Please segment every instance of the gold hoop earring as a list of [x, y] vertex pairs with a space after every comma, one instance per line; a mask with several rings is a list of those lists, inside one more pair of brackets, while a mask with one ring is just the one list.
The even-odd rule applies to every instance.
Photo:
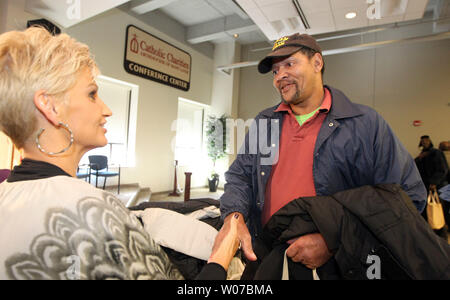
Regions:
[[64, 153], [68, 151], [68, 150], [72, 145], [74, 141], [74, 138], [73, 133], [70, 129], [68, 125], [61, 122], [58, 123], [58, 124], [67, 130], [70, 134], [70, 143], [67, 147], [62, 150], [58, 152], [48, 152], [41, 147], [39, 140], [40, 136], [42, 135], [45, 130], [46, 129], [41, 128], [38, 133], [36, 137], [36, 143], [39, 150], [45, 154], [52, 156], [58, 155]]

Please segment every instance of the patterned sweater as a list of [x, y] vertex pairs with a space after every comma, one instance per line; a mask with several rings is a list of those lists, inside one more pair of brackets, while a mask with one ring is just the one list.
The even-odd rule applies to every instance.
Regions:
[[0, 279], [68, 279], [72, 280], [107, 279], [183, 279], [182, 275], [172, 264], [167, 256], [161, 249], [148, 235], [137, 218], [131, 214], [123, 204], [111, 194], [98, 189], [81, 180], [66, 176], [57, 176], [52, 178], [13, 182], [3, 182], [0, 187]]

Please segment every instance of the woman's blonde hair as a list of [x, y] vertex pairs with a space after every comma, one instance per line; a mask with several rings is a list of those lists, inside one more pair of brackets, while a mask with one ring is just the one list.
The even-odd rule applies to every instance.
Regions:
[[66, 92], [73, 87], [80, 71], [86, 67], [90, 69], [93, 76], [97, 76], [99, 71], [87, 45], [78, 42], [66, 34], [52, 36], [46, 29], [39, 27], [32, 27], [22, 32], [12, 31], [0, 35], [0, 130], [10, 137], [17, 148], [22, 148], [27, 140], [37, 129], [36, 108], [33, 101], [35, 92], [39, 90], [45, 90], [48, 95], [53, 95], [58, 99], [63, 99]]

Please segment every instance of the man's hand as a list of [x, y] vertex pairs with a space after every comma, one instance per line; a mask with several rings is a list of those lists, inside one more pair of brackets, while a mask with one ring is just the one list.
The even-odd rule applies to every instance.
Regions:
[[243, 215], [240, 213], [234, 212], [225, 217], [224, 224], [218, 234], [216, 238], [216, 242], [219, 243], [226, 237], [230, 229], [231, 220], [236, 214], [240, 217], [237, 218], [237, 236], [241, 245], [241, 250], [242, 248], [244, 254], [248, 260], [252, 261], [256, 261], [257, 259], [252, 247], [251, 237], [247, 227], [245, 223]]
[[286, 255], [291, 258], [295, 262], [299, 262], [311, 269], [315, 269], [321, 266], [327, 262], [332, 256], [332, 254], [329, 250], [321, 234], [316, 233], [314, 234], [304, 235], [299, 238], [288, 241], [289, 244], [291, 244], [286, 251]]

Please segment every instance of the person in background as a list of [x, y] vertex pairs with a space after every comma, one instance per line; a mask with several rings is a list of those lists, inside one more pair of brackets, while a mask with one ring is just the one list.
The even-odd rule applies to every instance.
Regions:
[[[439, 149], [444, 155], [447, 171], [447, 184], [450, 184], [450, 171], [449, 167], [450, 157], [450, 141], [442, 141], [439, 145]], [[444, 211], [444, 216], [446, 221], [447, 231], [447, 235], [449, 234], [450, 220], [450, 203], [448, 199], [446, 200], [441, 199], [442, 204]]]
[[[53, 36], [43, 28], [33, 27], [21, 32], [13, 31], [0, 35], [0, 130], [10, 137], [17, 148], [23, 151], [24, 158], [21, 164], [14, 168], [7, 180], [0, 185], [0, 273], [0, 279], [184, 279], [168, 257], [146, 232], [137, 218], [113, 195], [76, 178], [76, 172], [79, 161], [87, 151], [107, 145], [105, 124], [112, 113], [99, 96], [95, 78], [100, 72], [87, 46], [64, 34]], [[205, 268], [222, 279], [238, 245], [235, 223], [231, 223], [224, 229], [226, 237], [215, 244], [209, 263]]]
[[[362, 186], [386, 183], [398, 183], [412, 200], [419, 212], [425, 207], [426, 191], [413, 160], [384, 119], [374, 110], [366, 106], [353, 103], [339, 90], [323, 84], [324, 62], [321, 49], [314, 38], [306, 34], [294, 34], [275, 41], [271, 52], [257, 65], [260, 73], [272, 73], [274, 86], [281, 95], [281, 103], [262, 111], [255, 119], [247, 135], [243, 146], [236, 159], [225, 174], [226, 182], [224, 193], [220, 200], [225, 225], [236, 212], [242, 215], [238, 231], [243, 251], [249, 261], [257, 261], [257, 255], [253, 250], [253, 244], [262, 233], [263, 227], [275, 212], [294, 199], [301, 197], [332, 195], [337, 192]], [[320, 267], [333, 257], [321, 233], [311, 233], [289, 241], [286, 254], [292, 261], [313, 269]], [[268, 145], [270, 152], [262, 146]]]
[[[446, 160], [447, 166], [447, 171], [450, 160], [450, 141], [442, 141], [439, 145], [439, 150], [443, 153]], [[448, 172], [447, 173], [447, 182], [450, 183], [450, 171]]]
[[[435, 148], [429, 136], [424, 134], [420, 139], [419, 146], [422, 149], [420, 154], [415, 158], [415, 162], [419, 170], [422, 179], [427, 189], [428, 193], [432, 191], [437, 190], [448, 184], [447, 180], [448, 166], [444, 153], [440, 150]], [[439, 230], [435, 230], [436, 234], [446, 239], [447, 239], [447, 225]], [[427, 220], [426, 210], [422, 215]]]
[[419, 147], [422, 148], [421, 152], [415, 159], [418, 168], [422, 179], [428, 191], [438, 189], [449, 183], [447, 181], [447, 176], [448, 168], [446, 160], [444, 153], [440, 150], [435, 148], [429, 136], [428, 135], [424, 135], [420, 137]]

